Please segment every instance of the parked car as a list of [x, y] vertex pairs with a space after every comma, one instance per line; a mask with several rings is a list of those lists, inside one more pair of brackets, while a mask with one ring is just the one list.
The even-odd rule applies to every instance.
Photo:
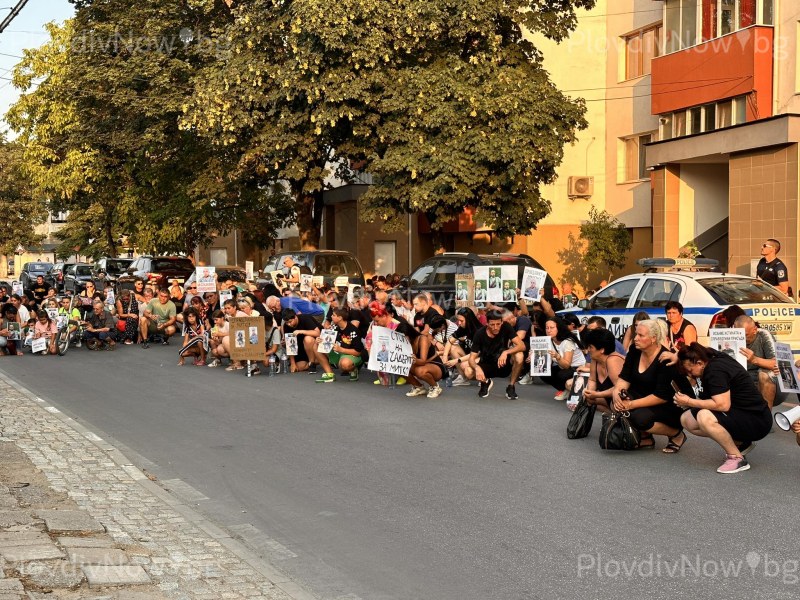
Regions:
[[45, 281], [55, 288], [58, 294], [63, 293], [64, 287], [64, 274], [66, 269], [72, 265], [69, 263], [59, 262], [54, 264], [45, 276]]
[[[455, 313], [455, 275], [472, 275], [472, 267], [477, 266], [505, 265], [518, 267], [518, 287], [520, 287], [525, 266], [544, 270], [540, 264], [528, 255], [520, 254], [483, 254], [447, 252], [435, 256], [424, 261], [414, 269], [410, 277], [401, 281], [400, 290], [412, 297], [421, 292], [432, 293], [436, 301], [450, 317]], [[552, 278], [548, 275], [545, 282], [544, 296], [548, 299], [558, 296], [558, 290]]]
[[23, 265], [20, 277], [20, 281], [25, 292], [29, 291], [32, 287], [39, 275], [45, 277], [53, 266], [53, 263], [47, 262], [28, 262]]
[[779, 342], [790, 343], [796, 354], [800, 348], [800, 306], [779, 290], [756, 278], [729, 273], [712, 272], [716, 262], [710, 259], [701, 259], [692, 264], [685, 259], [678, 261], [669, 258], [641, 259], [638, 263], [650, 272], [621, 276], [586, 300], [581, 300], [578, 307], [567, 309], [561, 313], [573, 313], [583, 322], [597, 314], [605, 319], [609, 330], [621, 340], [637, 312], [645, 311], [653, 318], [665, 318], [664, 307], [668, 301], [679, 301], [684, 307], [683, 316], [697, 328], [699, 342], [705, 345], [709, 344], [709, 329], [717, 327], [730, 327], [732, 323], [726, 323], [722, 311], [733, 304], [738, 305], [764, 328], [772, 332]]
[[312, 251], [282, 252], [271, 257], [263, 268], [263, 275], [266, 281], [270, 279], [270, 272], [283, 269], [284, 260], [287, 256], [291, 256], [295, 263], [301, 267], [307, 267], [313, 276], [322, 276], [325, 283], [331, 286], [335, 285], [338, 278], [341, 283], [346, 276], [348, 284], [364, 285], [365, 281], [362, 268], [356, 257], [349, 252], [334, 250], [318, 250]]
[[87, 282], [94, 282], [93, 265], [82, 263], [76, 263], [68, 266], [64, 272], [64, 280], [63, 287], [64, 291], [79, 294], [84, 290]]
[[103, 257], [93, 264], [93, 272], [96, 279], [112, 283], [116, 289], [116, 283], [117, 277], [128, 269], [132, 264], [134, 259], [127, 258]]
[[194, 265], [191, 260], [185, 257], [165, 256], [156, 257], [148, 256], [142, 256], [135, 259], [127, 269], [117, 277], [117, 285], [118, 291], [134, 288], [134, 281], [139, 278], [157, 287], [167, 287], [172, 279], [177, 279], [181, 285], [191, 276], [195, 269]]

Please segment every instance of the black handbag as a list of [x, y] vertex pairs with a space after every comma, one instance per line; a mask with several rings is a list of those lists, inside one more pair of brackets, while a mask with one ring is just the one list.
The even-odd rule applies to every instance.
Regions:
[[570, 418], [567, 429], [567, 435], [568, 439], [578, 439], [587, 437], [591, 430], [596, 410], [596, 406], [588, 404], [585, 398], [581, 398]]
[[602, 449], [609, 450], [633, 450], [638, 447], [641, 439], [641, 433], [636, 429], [632, 425], [629, 418], [630, 413], [626, 412], [613, 412], [609, 414], [603, 414], [603, 418], [599, 438], [599, 444]]

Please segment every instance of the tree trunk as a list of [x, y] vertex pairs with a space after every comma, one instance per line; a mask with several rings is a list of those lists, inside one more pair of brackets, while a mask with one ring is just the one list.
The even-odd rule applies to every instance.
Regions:
[[315, 193], [300, 192], [295, 195], [296, 201], [297, 224], [299, 235], [300, 245], [302, 250], [315, 250], [319, 249], [319, 243], [321, 232], [321, 199], [321, 192]]
[[117, 255], [117, 244], [114, 238], [113, 233], [113, 224], [107, 220], [104, 228], [105, 232], [106, 240], [108, 244], [110, 255], [116, 257]]

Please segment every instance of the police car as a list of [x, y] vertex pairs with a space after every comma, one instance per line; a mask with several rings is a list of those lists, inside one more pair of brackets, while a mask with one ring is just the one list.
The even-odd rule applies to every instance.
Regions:
[[573, 313], [583, 322], [595, 314], [604, 318], [610, 331], [619, 339], [623, 337], [635, 314], [643, 310], [653, 318], [665, 318], [664, 306], [670, 301], [679, 301], [684, 307], [684, 317], [696, 326], [700, 343], [708, 345], [710, 328], [732, 326], [725, 321], [722, 311], [733, 304], [738, 305], [764, 328], [772, 332], [779, 342], [790, 343], [795, 354], [800, 353], [800, 305], [777, 289], [756, 278], [736, 274], [713, 272], [719, 263], [710, 259], [687, 259], [649, 258], [637, 261], [647, 271], [643, 273], [625, 276], [615, 280], [588, 299], [580, 302], [578, 307], [561, 311], [560, 314]]

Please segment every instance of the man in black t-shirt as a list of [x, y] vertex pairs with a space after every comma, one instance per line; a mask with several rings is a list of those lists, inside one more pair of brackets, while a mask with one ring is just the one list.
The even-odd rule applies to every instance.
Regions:
[[44, 277], [42, 275], [38, 275], [34, 284], [31, 288], [31, 292], [34, 299], [37, 305], [41, 304], [48, 292], [52, 288], [50, 284], [44, 281]]
[[506, 398], [511, 399], [518, 399], [514, 385], [522, 370], [525, 345], [511, 325], [503, 322], [504, 312], [493, 310], [487, 314], [487, 325], [478, 330], [474, 336], [469, 360], [470, 366], [475, 370], [476, 378], [480, 383], [479, 397], [484, 398], [488, 395], [493, 386], [492, 378], [510, 376], [510, 382], [506, 389]]
[[786, 294], [790, 293], [788, 270], [786, 266], [777, 256], [781, 248], [780, 242], [774, 239], [769, 239], [762, 245], [761, 252], [761, 258], [757, 266], [757, 277], [762, 280], [779, 289]]
[[320, 334], [320, 327], [316, 320], [310, 315], [298, 314], [293, 309], [284, 309], [281, 313], [283, 334], [294, 333], [297, 338], [298, 352], [297, 356], [289, 356], [291, 372], [296, 372], [308, 370], [311, 374], [316, 373], [316, 364], [310, 358], [315, 356], [316, 339]]
[[315, 380], [319, 383], [329, 383], [335, 381], [333, 369], [340, 368], [343, 374], [349, 374], [349, 381], [358, 381], [359, 368], [362, 364], [361, 354], [364, 349], [359, 332], [355, 326], [348, 321], [348, 309], [334, 309], [332, 316], [332, 322], [337, 331], [336, 341], [331, 351], [327, 354], [319, 351], [319, 340], [314, 352], [314, 360], [320, 364], [324, 372], [320, 379]]
[[[523, 358], [529, 356], [530, 346], [530, 339], [532, 327], [532, 323], [531, 319], [523, 315], [518, 305], [514, 303], [507, 303], [504, 305], [506, 312], [502, 322], [509, 324], [514, 330], [516, 336], [524, 343]], [[518, 381], [521, 385], [528, 385], [532, 383], [531, 375], [527, 374]]]

